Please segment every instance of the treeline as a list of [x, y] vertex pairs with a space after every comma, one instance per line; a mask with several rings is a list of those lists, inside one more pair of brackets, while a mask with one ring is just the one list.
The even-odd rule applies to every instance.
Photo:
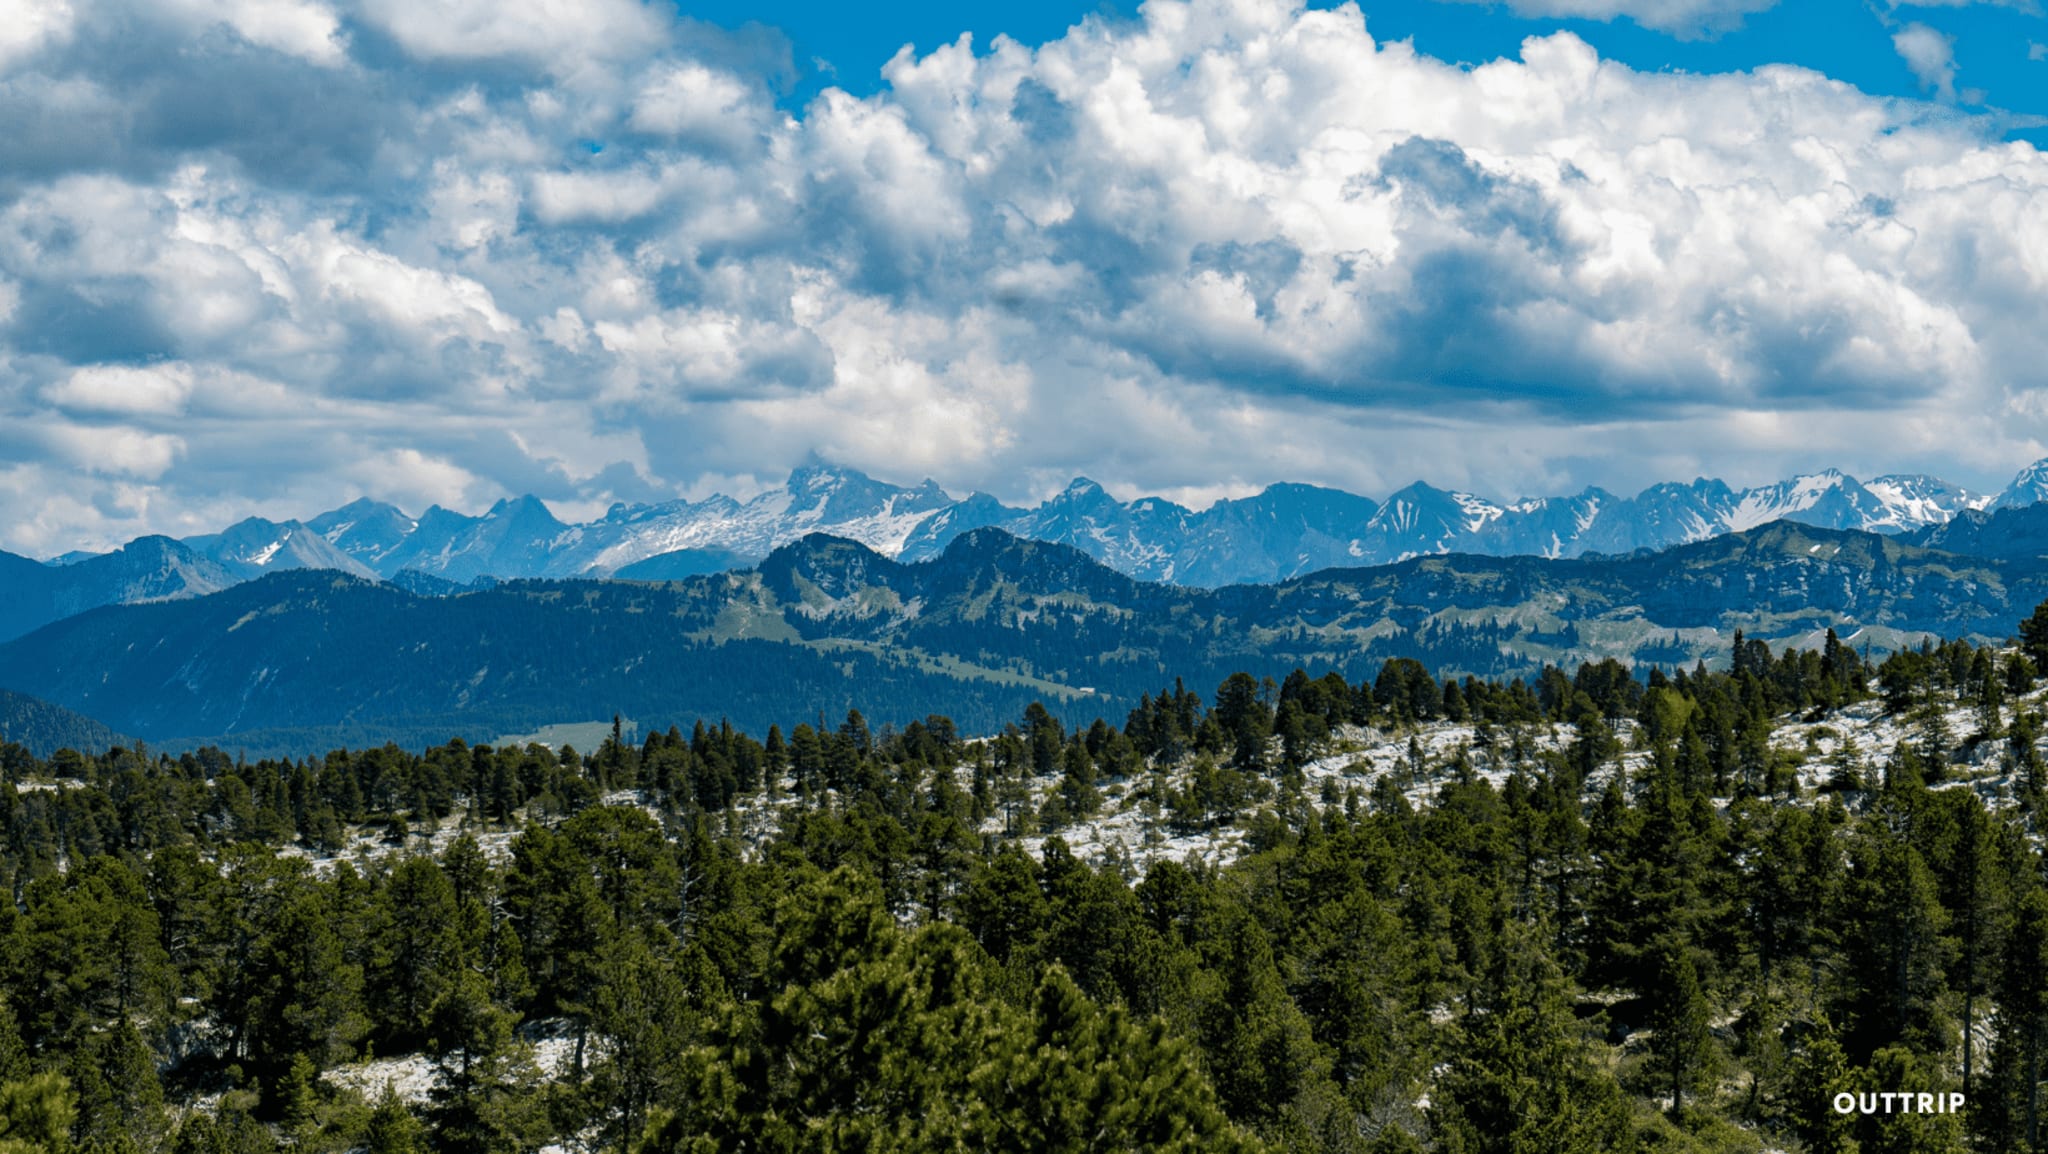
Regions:
[[[131, 747], [42, 759], [0, 746], [0, 881], [0, 1150], [526, 1150], [570, 1137], [619, 1150], [1760, 1151], [2039, 1151], [2048, 1011], [2048, 895], [2035, 825], [2044, 783], [2031, 693], [2048, 644], [2046, 617], [2015, 654], [1950, 642], [1870, 663], [1840, 642], [1783, 654], [1744, 639], [1729, 668], [1633, 672], [1611, 661], [1514, 681], [1439, 680], [1415, 660], [1388, 660], [1368, 682], [1300, 671], [1277, 683], [1234, 674], [1205, 698], [1180, 684], [1146, 695], [1124, 720], [1071, 729], [1036, 705], [992, 738], [967, 741], [945, 717], [873, 730], [857, 712], [752, 734], [710, 724], [576, 750], [391, 747], [254, 763], [207, 749], [174, 759]], [[1240, 825], [1248, 849], [1237, 862], [1080, 860], [1057, 833], [1116, 805], [1183, 832]], [[1773, 725], [1874, 699], [1911, 737], [1877, 758], [1779, 748]], [[1360, 726], [1407, 732], [1457, 722], [1468, 739], [1366, 782], [1331, 770]], [[434, 1074], [425, 1100], [340, 1089], [354, 1062], [419, 1054]], [[1838, 1115], [1835, 1093], [1964, 1092], [1962, 1114]], [[369, 837], [384, 851], [311, 860]]]

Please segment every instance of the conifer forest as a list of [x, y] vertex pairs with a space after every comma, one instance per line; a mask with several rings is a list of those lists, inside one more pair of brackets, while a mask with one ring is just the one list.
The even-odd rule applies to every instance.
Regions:
[[[19, 744], [0, 748], [0, 863], [12, 900], [0, 906], [0, 1151], [201, 1154], [370, 1151], [1295, 1151], [1328, 1154], [1693, 1151], [1897, 1154], [2048, 1151], [2048, 885], [2040, 843], [2048, 608], [2010, 645], [1930, 644], [1875, 660], [1838, 641], [1784, 653], [1738, 636], [1731, 665], [1633, 671], [1612, 660], [1515, 680], [1443, 680], [1406, 657], [1355, 683], [1334, 672], [1159, 687], [1126, 716], [1072, 728], [1036, 705], [994, 734], [969, 737], [940, 715], [897, 727], [811, 716], [753, 734], [713, 722], [638, 735], [618, 726], [597, 748], [384, 747], [262, 761], [211, 747], [173, 758], [136, 746], [35, 757]], [[1963, 1094], [1960, 1110], [1839, 1111], [1839, 1095]]]

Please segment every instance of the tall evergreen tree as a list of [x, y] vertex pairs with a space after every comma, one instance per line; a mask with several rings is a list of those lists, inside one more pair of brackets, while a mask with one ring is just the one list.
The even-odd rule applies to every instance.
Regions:
[[1527, 929], [1508, 922], [1484, 984], [1485, 1013], [1466, 1020], [1432, 1100], [1431, 1115], [1440, 1148], [1450, 1154], [1519, 1154], [1542, 1151], [1564, 1154], [1623, 1151], [1633, 1148], [1633, 1136], [1618, 1086], [1594, 1063], [1587, 1034], [1572, 1014], [1564, 978]]
[[387, 1083], [369, 1118], [364, 1141], [364, 1154], [426, 1154], [424, 1129], [408, 1108], [397, 1096], [392, 1086]]
[[1865, 1063], [1881, 1048], [1900, 1042], [1922, 1053], [1945, 1051], [1953, 1038], [1943, 998], [1947, 991], [1943, 934], [1948, 919], [1936, 897], [1933, 881], [1917, 850], [1888, 832], [1868, 835], [1852, 851], [1852, 863], [1840, 913], [1842, 968], [1835, 1011], [1849, 1024], [1842, 1037], [1852, 1062]]
[[2038, 1151], [2043, 1135], [2041, 1083], [2048, 1070], [2048, 889], [2035, 884], [2017, 902], [2016, 919], [2007, 944], [1997, 990], [2000, 1011], [1993, 1048], [1988, 1099], [1975, 1113], [1983, 1116], [1981, 1132], [1992, 1149]]
[[1683, 1116], [1686, 1092], [1711, 1082], [1715, 1069], [1715, 1049], [1710, 1027], [1711, 1007], [1702, 988], [1690, 947], [1668, 939], [1657, 953], [1657, 982], [1649, 991], [1652, 1060], [1670, 1094], [1672, 1115]]
[[1812, 1154], [1851, 1154], [1856, 1148], [1854, 1137], [1855, 1119], [1834, 1109], [1835, 1095], [1854, 1090], [1849, 1062], [1825, 1016], [1803, 1030], [1801, 1040], [1794, 1053], [1786, 1088], [1784, 1107], [1793, 1132]]
[[406, 1047], [424, 1039], [433, 1009], [454, 983], [463, 966], [454, 889], [438, 863], [427, 857], [408, 857], [400, 861], [378, 895], [370, 938], [370, 963], [366, 977], [366, 995], [385, 1042]]

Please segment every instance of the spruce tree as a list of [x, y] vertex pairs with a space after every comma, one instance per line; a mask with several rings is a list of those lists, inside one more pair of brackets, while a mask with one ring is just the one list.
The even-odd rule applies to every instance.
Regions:
[[1841, 975], [1835, 1014], [1848, 1023], [1842, 1038], [1852, 1061], [1864, 1063], [1880, 1048], [1901, 1043], [1920, 1053], [1944, 1052], [1952, 1040], [1952, 1027], [1944, 1007], [1947, 992], [1943, 935], [1949, 921], [1937, 898], [1932, 877], [1917, 850], [1889, 832], [1868, 833], [1852, 850], [1850, 876], [1843, 890]]
[[1784, 1108], [1794, 1132], [1810, 1154], [1850, 1154], [1854, 1149], [1854, 1117], [1837, 1112], [1832, 1106], [1836, 1094], [1854, 1091], [1849, 1062], [1824, 1014], [1804, 1030], [1794, 1053], [1785, 1090]]
[[2044, 1133], [2040, 1084], [2048, 1069], [2048, 889], [2035, 884], [2017, 903], [2016, 918], [2007, 943], [1997, 990], [1999, 1012], [1986, 1102], [1972, 1113], [1983, 1118], [1982, 1133], [1994, 1150], [2038, 1150]]
[[317, 1131], [319, 1122], [318, 1071], [311, 1057], [302, 1053], [295, 1056], [275, 1093], [274, 1113], [282, 1131], [296, 1146], [305, 1147]]
[[2042, 601], [2019, 626], [2019, 641], [2021, 653], [2036, 670], [2048, 668], [2048, 601]]
[[1666, 1088], [1670, 1091], [1672, 1116], [1683, 1117], [1686, 1092], [1698, 1086], [1711, 1083], [1715, 1066], [1715, 1049], [1709, 1025], [1710, 1006], [1700, 982], [1690, 948], [1668, 939], [1657, 953], [1657, 978], [1649, 993], [1650, 1004], [1651, 1056]]
[[426, 1154], [425, 1134], [417, 1118], [397, 1096], [392, 1086], [387, 1083], [370, 1116], [364, 1137], [364, 1154]]
[[1589, 1053], [1590, 1040], [1572, 1013], [1565, 980], [1527, 929], [1511, 922], [1506, 924], [1495, 960], [1484, 980], [1485, 1013], [1466, 1020], [1431, 1099], [1430, 1113], [1439, 1148], [1447, 1154], [1517, 1154], [1542, 1150], [1551, 1154], [1591, 1154], [1632, 1149], [1632, 1134], [1619, 1089]]
[[430, 1015], [462, 967], [454, 890], [442, 868], [429, 857], [407, 857], [396, 866], [377, 899], [366, 985], [367, 999], [385, 1041], [404, 1047], [424, 1038]]
[[72, 1129], [78, 1115], [77, 1097], [69, 1079], [57, 1072], [45, 1072], [0, 1085], [0, 1150], [12, 1148], [8, 1154], [56, 1154], [69, 1148]]

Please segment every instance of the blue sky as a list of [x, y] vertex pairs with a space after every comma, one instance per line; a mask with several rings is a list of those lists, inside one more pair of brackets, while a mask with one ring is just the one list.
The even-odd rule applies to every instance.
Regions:
[[1196, 505], [1292, 479], [1382, 496], [1417, 479], [1501, 499], [1714, 475], [1745, 485], [1834, 465], [1857, 475], [1923, 471], [1991, 490], [2048, 448], [2048, 158], [2042, 154], [2048, 22], [2033, 2], [1928, 6], [1755, 0], [1515, 0], [1513, 7], [1427, 0], [1322, 10], [1291, 0], [1154, 0], [1142, 7], [677, 7], [652, 0], [15, 0], [0, 39], [0, 436], [0, 547], [44, 556], [155, 532], [206, 533], [245, 516], [302, 517], [358, 497], [469, 509], [531, 491], [571, 518], [628, 503], [758, 492], [811, 459], [1030, 502], [1084, 473], [1123, 496], [1154, 492]]
[[[1675, 16], [1661, 21], [1649, 5], [1648, 26], [1629, 16], [1626, 2], [1480, 4], [1433, 0], [1388, 0], [1364, 5], [1370, 31], [1381, 40], [1412, 40], [1418, 50], [1446, 60], [1475, 63], [1516, 55], [1523, 38], [1567, 28], [1607, 57], [1645, 71], [1672, 69], [1700, 73], [1752, 70], [1773, 63], [1808, 67], [1874, 94], [1941, 100], [1939, 53], [1914, 65], [1893, 41], [1905, 30], [1919, 24], [1946, 41], [1955, 103], [2010, 115], [2006, 135], [2048, 146], [2048, 24], [2038, 3], [1956, 2], [1901, 6], [1869, 0], [1761, 0], [1673, 5]], [[998, 34], [1034, 44], [1058, 37], [1084, 17], [1133, 19], [1134, 3], [852, 5], [808, 2], [768, 5], [722, 0], [678, 5], [687, 15], [734, 28], [757, 22], [775, 28], [790, 40], [792, 68], [786, 98], [798, 104], [829, 83], [863, 96], [881, 87], [881, 67], [906, 43], [925, 54], [968, 30], [984, 51]], [[1604, 9], [1616, 13], [1603, 19], [1553, 13]]]

